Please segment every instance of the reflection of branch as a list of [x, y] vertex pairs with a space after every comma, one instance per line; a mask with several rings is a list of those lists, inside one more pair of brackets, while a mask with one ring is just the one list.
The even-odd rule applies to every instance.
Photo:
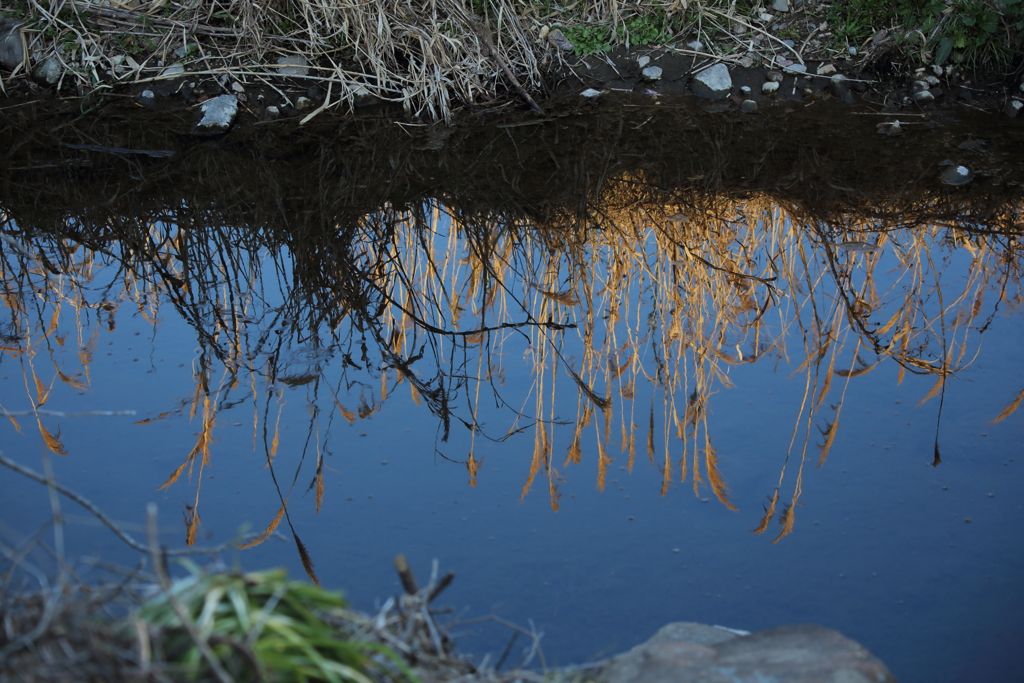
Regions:
[[[92, 513], [98, 520], [112, 531], [123, 541], [135, 550], [149, 554], [150, 548], [138, 542], [121, 529], [97, 507], [87, 499], [47, 477], [8, 459], [0, 451], [0, 464], [14, 471], [60, 492]], [[201, 554], [214, 554], [235, 546], [239, 542], [255, 536], [251, 535], [211, 548], [192, 548], [164, 551], [164, 555], [173, 556]]]
[[89, 411], [70, 413], [59, 411], [40, 409], [29, 411], [0, 411], [0, 417], [6, 417], [45, 416], [66, 418], [81, 417], [129, 416], [137, 415], [135, 410], [116, 411]]

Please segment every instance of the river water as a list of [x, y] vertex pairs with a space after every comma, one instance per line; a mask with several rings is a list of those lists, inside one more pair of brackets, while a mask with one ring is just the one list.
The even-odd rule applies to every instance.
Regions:
[[[980, 119], [935, 116], [901, 139], [875, 133], [879, 114], [804, 107], [756, 119], [702, 105], [626, 101], [614, 105], [565, 106], [540, 122], [498, 112], [442, 129], [372, 116], [302, 127], [254, 125], [214, 141], [190, 136], [187, 112], [10, 118], [2, 201], [0, 407], [12, 416], [0, 429], [4, 457], [54, 477], [141, 539], [147, 502], [159, 503], [163, 543], [213, 545], [264, 532], [221, 557], [249, 569], [280, 565], [346, 592], [356, 607], [369, 610], [401, 589], [390, 561], [403, 552], [423, 579], [435, 558], [458, 578], [445, 594], [462, 652], [499, 657], [511, 632], [478, 617], [497, 615], [541, 633], [547, 665], [580, 663], [629, 649], [669, 621], [688, 620], [752, 630], [816, 622], [856, 639], [884, 660], [901, 681], [1012, 681], [1024, 667], [1020, 638], [1024, 624], [1024, 454], [1021, 295], [1020, 133]], [[0, 476], [0, 536], [8, 549], [37, 539], [54, 545], [47, 489], [6, 469]], [[133, 565], [139, 556], [73, 502], [63, 499], [65, 554]], [[938, 181], [946, 161], [969, 166], [973, 182], [953, 188]]]

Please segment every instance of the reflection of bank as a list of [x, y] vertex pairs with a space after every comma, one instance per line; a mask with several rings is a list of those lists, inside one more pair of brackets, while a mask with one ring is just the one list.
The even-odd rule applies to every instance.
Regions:
[[[254, 401], [253, 442], [273, 471], [281, 445], [282, 405], [296, 391], [309, 403], [309, 455], [279, 487], [280, 511], [271, 527], [285, 519], [290, 488], [309, 486], [319, 509], [331, 471], [325, 464], [333, 423], [361, 424], [404, 390], [437, 418], [436, 448], [457, 429], [469, 434], [465, 460], [472, 484], [482, 477], [479, 441], [534, 436], [524, 495], [542, 478], [557, 509], [560, 478], [572, 465], [593, 462], [602, 488], [613, 460], [624, 456], [628, 469], [643, 457], [661, 473], [661, 492], [683, 481], [731, 506], [708, 419], [716, 391], [731, 387], [730, 367], [793, 362], [805, 380], [802, 403], [760, 531], [780, 515], [784, 535], [792, 531], [807, 454], [822, 463], [838, 437], [843, 400], [856, 379], [886, 365], [936, 378], [929, 399], [976, 356], [981, 332], [1018, 301], [1020, 202], [972, 184], [951, 192], [920, 168], [938, 167], [939, 140], [957, 134], [957, 122], [894, 142], [866, 123], [840, 138], [821, 133], [830, 113], [819, 106], [791, 113], [784, 128], [673, 106], [635, 107], [609, 103], [615, 117], [571, 113], [524, 127], [455, 126], [443, 150], [423, 150], [424, 131], [383, 121], [345, 119], [330, 130], [237, 131], [244, 145], [202, 146], [176, 137], [173, 117], [162, 127], [119, 121], [144, 148], [177, 150], [173, 158], [105, 157], [100, 152], [62, 147], [36, 130], [9, 123], [2, 135], [24, 137], [11, 156], [27, 170], [2, 175], [5, 200], [4, 298], [11, 315], [6, 353], [19, 354], [33, 403], [42, 402], [52, 381], [85, 391], [100, 329], [112, 329], [128, 309], [154, 322], [171, 307], [191, 326], [198, 346], [192, 393], [162, 417], [186, 416], [200, 426], [195, 443], [164, 484], [209, 467], [224, 411]], [[62, 134], [80, 141], [113, 124], [101, 120], [85, 130], [68, 125]], [[190, 541], [199, 528], [199, 483], [187, 514]], [[68, 175], [69, 163], [89, 155], [91, 171]], [[1008, 183], [1016, 167], [1004, 164], [989, 177]], [[77, 352], [50, 341], [76, 339]]]
[[[470, 430], [466, 463], [472, 485], [481, 475], [476, 443], [533, 435], [533, 452], [522, 494], [544, 478], [552, 508], [559, 509], [561, 472], [589, 460], [596, 464], [598, 488], [604, 488], [610, 463], [624, 455], [629, 470], [642, 458], [661, 472], [663, 496], [674, 483], [689, 482], [699, 497], [705, 485], [730, 509], [727, 484], [720, 473], [710, 417], [714, 394], [733, 387], [729, 367], [757, 363], [792, 363], [804, 380], [803, 397], [759, 533], [778, 515], [783, 537], [792, 531], [807, 457], [822, 465], [837, 438], [844, 399], [853, 383], [883, 364], [936, 378], [925, 400], [942, 395], [947, 380], [971, 364], [979, 351], [980, 333], [1018, 299], [1019, 264], [1014, 241], [953, 227], [883, 230], [871, 219], [839, 225], [810, 221], [758, 196], [739, 201], [691, 194], [687, 203], [654, 204], [628, 194], [646, 186], [639, 175], [606, 181], [606, 204], [588, 208], [593, 221], [585, 227], [534, 225], [513, 216], [475, 216], [432, 201], [406, 209], [391, 206], [367, 215], [340, 235], [290, 236], [285, 244], [243, 227], [201, 227], [196, 220], [158, 221], [103, 246], [81, 239], [78, 229], [22, 241], [2, 261], [12, 337], [4, 352], [21, 360], [32, 403], [43, 404], [54, 381], [87, 391], [99, 329], [113, 329], [120, 310], [135, 310], [157, 325], [169, 304], [193, 327], [198, 345], [193, 394], [156, 419], [184, 416], [200, 426], [195, 443], [160, 488], [195, 474], [194, 496], [186, 511], [187, 541], [193, 543], [199, 528], [200, 483], [213, 457], [221, 413], [239, 404], [258, 404], [251, 419], [255, 443], [275, 479], [281, 506], [263, 537], [288, 520], [287, 503], [307, 482], [318, 511], [324, 497], [333, 422], [355, 424], [376, 414], [408, 383], [410, 397], [439, 420], [435, 448], [456, 429]], [[299, 390], [311, 408], [306, 433], [318, 443], [283, 481], [274, 474], [280, 445], [282, 406]], [[42, 432], [54, 451], [64, 449], [58, 434]], [[73, 330], [79, 350], [74, 356], [63, 350]]]

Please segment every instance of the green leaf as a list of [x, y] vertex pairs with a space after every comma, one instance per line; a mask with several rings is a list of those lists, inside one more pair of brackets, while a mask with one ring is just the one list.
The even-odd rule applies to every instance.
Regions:
[[941, 65], [949, 56], [952, 50], [954, 43], [953, 39], [947, 36], [941, 39], [936, 53], [936, 63]]

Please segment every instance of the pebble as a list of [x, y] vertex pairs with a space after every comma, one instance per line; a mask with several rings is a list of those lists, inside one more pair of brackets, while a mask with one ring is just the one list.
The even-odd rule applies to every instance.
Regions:
[[761, 90], [763, 94], [768, 95], [775, 93], [779, 88], [780, 83], [773, 81], [769, 81], [762, 84]]
[[274, 105], [270, 105], [265, 108], [265, 113], [268, 118], [276, 118], [280, 115], [280, 111], [278, 107]]
[[638, 67], [642, 69], [650, 63], [651, 59], [648, 55], [642, 55], [637, 60]]
[[151, 106], [155, 104], [155, 93], [151, 90], [148, 89], [141, 92], [139, 96], [139, 103], [145, 106]]
[[745, 98], [749, 97], [752, 92], [750, 86], [740, 86], [740, 95]]
[[688, 48], [692, 50], [698, 52], [703, 50], [703, 44], [698, 40], [693, 40], [686, 44]]
[[915, 102], [919, 104], [926, 104], [934, 102], [935, 98], [931, 92], [927, 90], [923, 90], [915, 93], [913, 97]]
[[783, 74], [778, 71], [769, 71], [766, 75], [767, 80], [770, 82], [775, 82], [777, 83], [783, 81]]
[[51, 56], [40, 63], [32, 70], [32, 76], [38, 82], [45, 85], [55, 85], [60, 79], [63, 72], [63, 68], [59, 60], [55, 57]]
[[661, 67], [655, 66], [648, 66], [642, 70], [641, 76], [648, 81], [655, 81], [661, 79], [663, 71]]
[[286, 76], [305, 76], [309, 74], [308, 64], [305, 58], [300, 55], [288, 55], [290, 56], [280, 57], [277, 61], [277, 70], [279, 74]]
[[816, 73], [819, 75], [828, 75], [835, 74], [837, 71], [836, 67], [830, 63], [828, 64], [822, 64], [817, 68]]
[[732, 88], [732, 80], [727, 66], [721, 62], [698, 73], [691, 82], [691, 88], [697, 96], [713, 99], [723, 99], [729, 96]]
[[797, 74], [803, 74], [807, 72], [807, 66], [804, 64], [792, 64], [783, 68], [784, 71], [788, 73]]
[[777, 12], [789, 12], [789, 4], [788, 0], [775, 0], [772, 4], [772, 9]]
[[756, 113], [758, 110], [758, 105], [756, 101], [750, 99], [746, 99], [741, 102], [740, 107], [741, 112], [746, 113]]
[[1006, 105], [1003, 110], [1006, 115], [1012, 118], [1016, 118], [1024, 108], [1024, 102], [1012, 98]]
[[213, 133], [222, 132], [229, 128], [237, 114], [238, 100], [234, 95], [225, 94], [208, 100], [201, 105], [202, 119], [197, 125], [195, 131], [201, 133]]
[[580, 97], [587, 98], [595, 98], [603, 94], [603, 91], [594, 89], [592, 88], [588, 88], [580, 93]]

